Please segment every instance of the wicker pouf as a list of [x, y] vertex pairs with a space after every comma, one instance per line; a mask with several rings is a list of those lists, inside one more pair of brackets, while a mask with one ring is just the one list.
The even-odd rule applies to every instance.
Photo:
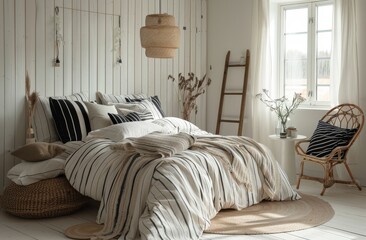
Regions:
[[1, 205], [3, 209], [9, 213], [20, 217], [29, 218], [43, 218], [60, 216], [69, 214], [80, 208], [86, 203], [88, 199], [75, 190], [64, 176], [55, 178], [44, 180], [31, 184], [27, 186], [23, 186], [12, 183], [7, 187], [5, 189], [2, 197], [1, 198]]

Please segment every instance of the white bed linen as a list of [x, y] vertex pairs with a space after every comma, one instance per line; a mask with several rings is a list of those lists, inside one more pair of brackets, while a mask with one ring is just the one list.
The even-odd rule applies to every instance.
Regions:
[[[277, 200], [298, 199], [299, 195], [294, 191], [288, 181], [286, 176], [267, 148], [246, 137], [226, 137], [211, 135], [197, 137], [198, 141], [192, 148], [168, 158], [160, 158], [141, 155], [132, 152], [126, 153], [109, 148], [117, 142], [109, 139], [99, 139], [94, 135], [67, 159], [65, 171], [66, 176], [74, 187], [83, 194], [101, 201], [97, 218], [97, 222], [106, 224], [105, 229], [98, 236], [106, 239], [121, 234], [120, 239], [134, 239], [140, 237], [144, 239], [198, 239], [209, 225], [211, 220], [220, 209], [227, 208], [240, 209], [257, 203], [265, 199]], [[158, 125], [171, 132], [183, 131], [201, 133], [205, 132], [183, 121], [175, 124], [174, 118], [159, 120]]]

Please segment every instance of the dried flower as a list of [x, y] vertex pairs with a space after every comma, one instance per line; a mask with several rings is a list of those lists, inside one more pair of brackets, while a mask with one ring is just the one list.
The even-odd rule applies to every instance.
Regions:
[[289, 102], [287, 98], [284, 96], [280, 98], [275, 99], [271, 98], [269, 94], [269, 90], [265, 89], [263, 89], [263, 93], [259, 93], [255, 96], [258, 98], [267, 106], [271, 109], [270, 110], [275, 112], [282, 125], [282, 131], [285, 132], [286, 130], [286, 124], [290, 114], [294, 112], [294, 110], [296, 110], [300, 104], [306, 100], [305, 98], [301, 96], [301, 93], [295, 93], [291, 102]]
[[[194, 73], [190, 72], [189, 74], [188, 72], [188, 77], [184, 77], [182, 73], [178, 73], [178, 87], [181, 94], [181, 98], [183, 107], [183, 119], [188, 120], [192, 110], [194, 109], [195, 110], [195, 114], [197, 114], [198, 110], [198, 108], [196, 103], [196, 99], [201, 95], [205, 93], [205, 91], [206, 87], [210, 85], [211, 81], [211, 79], [210, 78], [206, 78], [206, 73], [202, 79], [198, 79], [198, 78], [197, 76], [196, 78]], [[175, 79], [171, 74], [170, 76], [169, 74], [168, 79], [171, 79], [174, 83]]]
[[30, 92], [30, 79], [27, 71], [26, 76], [26, 97], [28, 105], [28, 126], [29, 130], [32, 126], [31, 125], [32, 117], [34, 112], [35, 106], [39, 98], [39, 94], [36, 92]]

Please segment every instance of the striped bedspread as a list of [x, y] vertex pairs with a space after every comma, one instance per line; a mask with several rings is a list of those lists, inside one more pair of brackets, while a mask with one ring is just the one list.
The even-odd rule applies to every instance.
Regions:
[[[101, 201], [97, 219], [97, 223], [104, 223], [104, 229], [98, 234], [98, 238], [107, 239], [118, 236], [122, 239], [199, 239], [205, 229], [209, 227], [210, 221], [220, 210], [225, 208], [240, 209], [253, 205], [265, 199], [274, 200], [300, 199], [300, 197], [291, 187], [285, 175], [266, 147], [246, 137], [227, 137], [214, 135], [193, 137], [188, 134], [175, 134], [176, 140], [170, 135], [151, 134], [141, 138], [129, 139], [116, 143], [110, 140], [102, 139], [93, 139], [85, 143], [67, 159], [65, 171], [67, 177], [72, 185], [83, 194]], [[161, 152], [169, 154], [156, 154]]]

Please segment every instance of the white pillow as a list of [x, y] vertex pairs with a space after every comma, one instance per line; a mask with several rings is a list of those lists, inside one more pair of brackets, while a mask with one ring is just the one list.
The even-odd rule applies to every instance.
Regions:
[[38, 162], [23, 162], [18, 164], [11, 168], [8, 172], [7, 177], [15, 183], [19, 185], [28, 185], [37, 182], [41, 180], [53, 178], [58, 176], [64, 174], [65, 160], [58, 158], [51, 158], [51, 159]]
[[156, 124], [164, 128], [176, 128], [177, 130], [177, 132], [184, 132], [189, 133], [201, 130], [197, 126], [190, 122], [180, 118], [172, 117], [165, 117], [165, 118], [154, 120], [152, 123]]
[[108, 105], [111, 103], [126, 103], [126, 97], [130, 99], [140, 99], [147, 98], [147, 95], [142, 93], [138, 94], [132, 94], [126, 95], [128, 94], [122, 95], [106, 94], [100, 93], [102, 92], [97, 92], [97, 95], [103, 105]]
[[112, 123], [108, 115], [108, 113], [119, 114], [114, 106], [110, 106], [97, 104], [86, 102], [83, 103], [87, 106], [90, 124], [91, 126], [91, 130], [94, 130], [106, 127], [112, 125]]
[[116, 142], [120, 141], [126, 138], [135, 137], [140, 137], [148, 134], [154, 132], [160, 132], [170, 134], [176, 133], [174, 127], [173, 129], [169, 128], [165, 128], [153, 123], [150, 121], [141, 121], [137, 122], [128, 122], [112, 125], [105, 128], [100, 129], [93, 131], [89, 133], [85, 140], [89, 140], [95, 138], [104, 138], [109, 139]]

